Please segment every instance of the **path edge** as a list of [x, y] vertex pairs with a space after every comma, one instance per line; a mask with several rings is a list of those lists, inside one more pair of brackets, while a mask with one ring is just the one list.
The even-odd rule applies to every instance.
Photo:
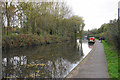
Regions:
[[87, 59], [90, 55], [90, 53], [91, 53], [95, 50], [96, 42], [95, 42], [92, 49], [85, 57], [86, 58], [83, 58], [79, 64], [64, 78], [72, 78], [72, 75], [76, 73], [76, 72], [79, 68], [80, 65], [85, 63], [83, 62], [87, 60]]

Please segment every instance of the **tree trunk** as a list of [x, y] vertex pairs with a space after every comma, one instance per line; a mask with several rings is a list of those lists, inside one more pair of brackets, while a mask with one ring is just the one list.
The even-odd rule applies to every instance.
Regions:
[[7, 36], [9, 34], [10, 28], [10, 20], [8, 12], [8, 2], [6, 2], [6, 11], [7, 23]]
[[37, 21], [35, 17], [35, 29], [34, 34], [38, 33], [37, 32], [37, 23], [36, 25]]

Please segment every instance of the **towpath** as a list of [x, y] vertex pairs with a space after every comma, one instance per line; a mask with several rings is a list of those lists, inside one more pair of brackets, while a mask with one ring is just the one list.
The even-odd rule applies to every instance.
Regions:
[[109, 78], [109, 75], [107, 69], [107, 64], [106, 57], [104, 53], [104, 49], [103, 44], [98, 41], [95, 42], [97, 43], [95, 43], [93, 48], [86, 58], [70, 73], [67, 77], [68, 78]]

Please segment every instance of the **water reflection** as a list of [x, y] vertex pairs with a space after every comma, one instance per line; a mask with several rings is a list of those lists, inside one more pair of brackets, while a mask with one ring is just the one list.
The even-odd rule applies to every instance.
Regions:
[[28, 48], [15, 49], [6, 51], [3, 51], [3, 58], [2, 62], [3, 66], [3, 74], [2, 74], [4, 78], [44, 78], [62, 78], [64, 77], [76, 66], [83, 56], [82, 48], [82, 44], [80, 42], [79, 45], [79, 50], [76, 45], [77, 44], [71, 43], [61, 43], [59, 44], [53, 44], [41, 46], [39, 46]]
[[80, 40], [77, 40], [77, 44], [71, 42], [56, 44], [45, 45], [33, 47], [27, 48], [14, 49], [5, 51], [2, 52], [3, 56], [2, 62], [3, 68], [2, 74], [4, 78], [63, 78], [69, 74], [71, 70], [73, 70], [81, 61], [89, 52], [92, 49], [88, 47], [88, 42]]
[[84, 55], [83, 58], [86, 57], [91, 50], [92, 48], [89, 47], [89, 45], [88, 40], [83, 40], [82, 43], [82, 47]]
[[89, 48], [93, 48], [94, 43], [90, 43], [89, 41], [88, 46]]

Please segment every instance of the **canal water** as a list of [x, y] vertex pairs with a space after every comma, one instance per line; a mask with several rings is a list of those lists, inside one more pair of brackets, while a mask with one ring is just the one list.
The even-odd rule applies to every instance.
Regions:
[[88, 44], [87, 40], [81, 41], [77, 40], [77, 42], [76, 43], [70, 42], [54, 44], [45, 45], [32, 47], [26, 48], [15, 49], [4, 51], [2, 53], [2, 76], [5, 78], [63, 78], [67, 76], [82, 60], [90, 51], [92, 48], [93, 44]]

